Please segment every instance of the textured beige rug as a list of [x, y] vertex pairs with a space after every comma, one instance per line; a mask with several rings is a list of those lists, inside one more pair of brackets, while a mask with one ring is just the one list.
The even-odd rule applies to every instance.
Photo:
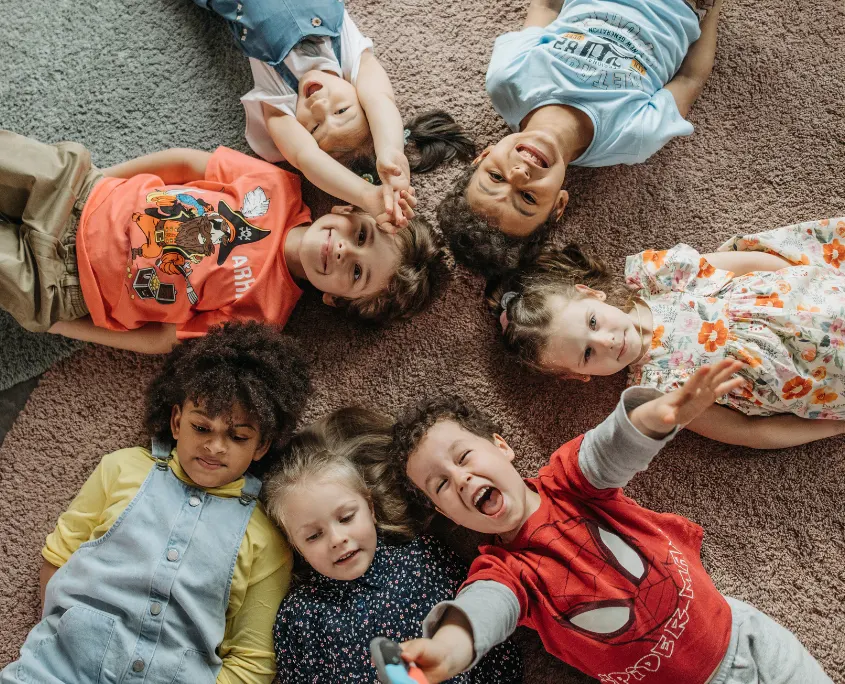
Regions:
[[[845, 6], [838, 0], [726, 0], [715, 73], [691, 115], [696, 134], [671, 143], [648, 163], [637, 167], [572, 171], [567, 185], [572, 196], [562, 233], [596, 251], [620, 270], [625, 255], [646, 248], [665, 248], [682, 240], [709, 251], [736, 231], [751, 232], [816, 217], [845, 215], [845, 84]], [[4, 72], [0, 84], [0, 125], [49, 141], [71, 138], [87, 143], [100, 166], [166, 146], [243, 147], [239, 94], [249, 87], [248, 70], [223, 27], [187, 0], [28, 0], [0, 0], [0, 45], [4, 45]], [[644, 505], [685, 515], [705, 527], [704, 562], [721, 590], [759, 606], [796, 633], [837, 682], [845, 682], [845, 439], [785, 451], [762, 453], [726, 448], [685, 433], [666, 449], [628, 491]], [[429, 392], [461, 392], [499, 418], [518, 453], [520, 470], [531, 475], [560, 443], [596, 424], [611, 410], [624, 383], [622, 376], [581, 386], [542, 379], [517, 369], [498, 351], [495, 323], [483, 307], [479, 280], [460, 270], [447, 294], [424, 316], [381, 333], [358, 329], [307, 295], [288, 326], [289, 333], [308, 341], [313, 361], [314, 391], [305, 419], [351, 402], [392, 410]], [[0, 449], [0, 614], [0, 666], [12, 659], [36, 617], [39, 551], [56, 518], [103, 454], [142, 440], [139, 418], [143, 387], [158, 363], [153, 359], [91, 347], [65, 360], [47, 373]], [[482, 83], [494, 36], [521, 24], [526, 1], [349, 0], [349, 9], [363, 31], [372, 36], [406, 113], [439, 105], [451, 111], [483, 144], [498, 139], [504, 128], [488, 103]], [[533, 636], [523, 635], [528, 683], [587, 681], [544, 654]], [[416, 181], [422, 205], [429, 217], [456, 167]]]

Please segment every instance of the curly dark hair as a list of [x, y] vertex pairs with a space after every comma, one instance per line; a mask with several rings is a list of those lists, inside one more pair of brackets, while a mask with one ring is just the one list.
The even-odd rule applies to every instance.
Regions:
[[292, 431], [309, 391], [309, 378], [307, 365], [296, 343], [282, 334], [278, 328], [254, 322], [239, 323], [229, 322], [210, 329], [205, 336], [186, 340], [175, 346], [165, 360], [160, 372], [151, 382], [147, 390], [145, 422], [150, 435], [163, 441], [172, 441], [170, 422], [173, 405], [181, 406], [187, 401], [202, 402], [204, 411], [213, 417], [229, 415], [237, 403], [258, 425], [262, 441], [269, 440], [271, 447], [266, 456], [255, 465], [261, 473], [268, 466]]
[[385, 289], [371, 296], [357, 299], [336, 298], [336, 305], [344, 309], [354, 317], [376, 323], [383, 323], [402, 318], [408, 318], [421, 312], [434, 300], [450, 273], [446, 260], [446, 251], [442, 240], [429, 223], [420, 217], [409, 220], [409, 226], [396, 232], [396, 241], [399, 251], [399, 263], [396, 273], [392, 276]]
[[440, 421], [452, 421], [472, 434], [492, 442], [494, 434], [500, 433], [499, 427], [485, 414], [456, 395], [427, 398], [405, 409], [394, 424], [392, 436], [391, 458], [394, 462], [393, 469], [413, 505], [431, 516], [434, 511], [433, 503], [411, 480], [407, 474], [408, 461], [430, 429]]
[[527, 237], [513, 237], [501, 232], [495, 223], [473, 211], [466, 197], [466, 190], [477, 166], [470, 166], [459, 175], [451, 189], [437, 207], [437, 217], [440, 228], [447, 240], [457, 262], [462, 264], [488, 278], [495, 277], [534, 261], [541, 250], [551, 231], [558, 223], [558, 219], [553, 213]]

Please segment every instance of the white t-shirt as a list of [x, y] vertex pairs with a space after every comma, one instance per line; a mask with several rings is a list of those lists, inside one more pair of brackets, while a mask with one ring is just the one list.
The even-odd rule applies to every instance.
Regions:
[[[288, 85], [272, 66], [250, 57], [250, 63], [255, 84], [254, 88], [241, 98], [246, 114], [246, 140], [255, 153], [269, 162], [281, 162], [284, 158], [274, 143], [267, 129], [262, 109], [263, 102], [286, 114], [294, 116], [298, 93]], [[372, 41], [361, 34], [347, 12], [345, 11], [340, 35], [341, 49], [341, 60], [339, 65], [332, 49], [330, 37], [317, 37], [299, 42], [282, 61], [298, 80], [309, 70], [331, 71], [355, 85], [363, 52], [373, 47]]]

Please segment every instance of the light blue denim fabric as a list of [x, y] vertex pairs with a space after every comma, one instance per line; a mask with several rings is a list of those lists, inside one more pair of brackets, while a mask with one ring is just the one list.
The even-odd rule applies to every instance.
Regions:
[[230, 586], [240, 546], [262, 483], [248, 474], [241, 498], [220, 498], [180, 481], [168, 466], [169, 446], [153, 444], [153, 454], [157, 462], [124, 512], [103, 537], [83, 544], [47, 583], [44, 618], [28, 635], [18, 660], [0, 672], [1, 684], [88, 684], [138, 682], [149, 684], [213, 684], [223, 663], [215, 651], [223, 639]]

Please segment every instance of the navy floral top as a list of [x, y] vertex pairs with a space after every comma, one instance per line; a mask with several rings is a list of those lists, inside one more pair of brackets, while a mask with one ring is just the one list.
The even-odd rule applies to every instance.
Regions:
[[[449, 549], [432, 537], [423, 535], [408, 543], [391, 545], [380, 538], [372, 565], [362, 577], [351, 581], [334, 580], [314, 572], [302, 583], [292, 589], [280, 607], [274, 629], [274, 642], [280, 681], [284, 684], [313, 684], [319, 682], [378, 682], [376, 672], [370, 662], [369, 643], [375, 636], [384, 636], [399, 642], [422, 637], [422, 622], [430, 609], [440, 601], [452, 599], [467, 575], [467, 566]], [[494, 648], [474, 669], [449, 680], [452, 684], [514, 684], [522, 682], [522, 664], [517, 648], [509, 641]]]

